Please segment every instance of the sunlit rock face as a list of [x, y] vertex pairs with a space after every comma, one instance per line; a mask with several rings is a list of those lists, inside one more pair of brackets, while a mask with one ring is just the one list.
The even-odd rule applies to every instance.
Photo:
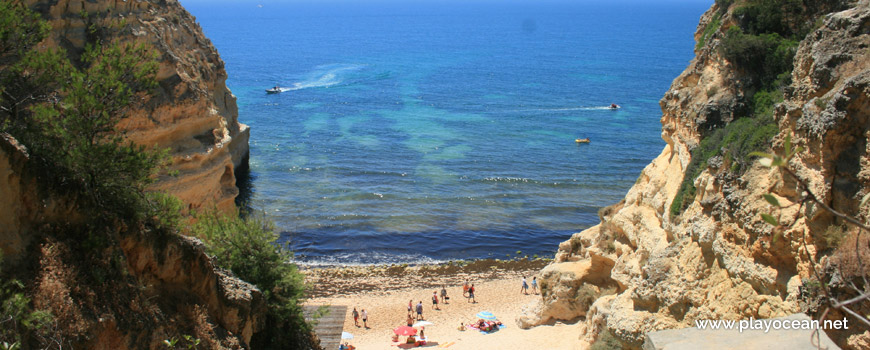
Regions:
[[[646, 333], [663, 329], [693, 327], [696, 319], [737, 319], [781, 317], [806, 310], [800, 301], [802, 285], [811, 279], [810, 261], [821, 262], [821, 266], [836, 266], [838, 251], [824, 238], [826, 230], [842, 223], [817, 208], [793, 206], [782, 211], [782, 218], [800, 217], [791, 227], [776, 233], [759, 215], [774, 210], [760, 195], [772, 191], [784, 206], [798, 200], [801, 189], [779, 171], [755, 165], [740, 173], [734, 172], [724, 157], [712, 157], [694, 182], [697, 192], [680, 215], [671, 215], [670, 208], [693, 156], [691, 152], [710, 131], [747, 115], [748, 81], [755, 78], [723, 59], [720, 48], [726, 29], [737, 22], [732, 9], [724, 10], [715, 5], [702, 16], [695, 38], [701, 40], [708, 25], [718, 19], [721, 27], [703, 40], [693, 60], [661, 100], [664, 149], [642, 172], [622, 202], [600, 210], [601, 223], [575, 235], [559, 247], [554, 264], [543, 271], [542, 285], [549, 284], [540, 305], [532, 305], [519, 321], [524, 328], [556, 319], [569, 320], [585, 317], [586, 333], [577, 336], [591, 342], [604, 336], [617, 338], [627, 348], [639, 348]], [[870, 186], [870, 142], [870, 6], [868, 2], [828, 1], [819, 4], [819, 22], [798, 46], [790, 85], [784, 88], [784, 101], [775, 107], [774, 118], [780, 130], [769, 147], [781, 153], [786, 135], [792, 135], [792, 143], [805, 148], [790, 164], [821, 200], [835, 208], [864, 219], [869, 213], [857, 205]], [[590, 271], [609, 271], [609, 277], [586, 278]], [[867, 335], [848, 335], [858, 349]], [[579, 271], [575, 265], [580, 262], [597, 268]], [[598, 298], [590, 304], [581, 299], [591, 294]], [[837, 342], [846, 344], [845, 335]]]
[[[176, 0], [121, 0], [99, 1], [71, 0], [24, 0], [27, 6], [45, 16], [53, 28], [45, 46], [62, 47], [73, 55], [80, 53], [89, 42], [102, 41], [141, 42], [151, 46], [158, 53], [159, 69], [157, 76], [159, 86], [141, 108], [134, 110], [119, 125], [129, 139], [141, 145], [170, 150], [171, 163], [166, 172], [175, 174], [161, 176], [152, 189], [168, 191], [183, 200], [190, 209], [215, 207], [224, 210], [233, 208], [233, 200], [239, 194], [235, 182], [234, 168], [247, 165], [249, 128], [238, 121], [238, 111], [235, 97], [225, 85], [227, 75], [222, 60], [195, 20]], [[88, 29], [93, 25], [104, 29], [94, 33]]]

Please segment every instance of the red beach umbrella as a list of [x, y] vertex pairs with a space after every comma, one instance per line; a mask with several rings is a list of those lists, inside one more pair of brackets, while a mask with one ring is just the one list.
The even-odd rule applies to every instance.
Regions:
[[417, 333], [417, 329], [407, 326], [401, 326], [394, 329], [394, 333], [401, 336], [405, 336], [414, 335]]

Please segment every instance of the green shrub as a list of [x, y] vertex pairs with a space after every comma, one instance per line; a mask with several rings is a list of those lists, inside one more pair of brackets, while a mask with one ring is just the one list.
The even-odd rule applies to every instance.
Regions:
[[768, 33], [756, 35], [744, 33], [740, 28], [734, 26], [729, 29], [722, 40], [720, 48], [724, 58], [738, 67], [747, 71], [759, 80], [758, 86], [767, 87], [775, 86], [783, 73], [791, 73], [793, 66], [793, 61], [799, 41], [786, 39], [775, 33]]
[[264, 331], [255, 335], [257, 348], [279, 349], [292, 348], [303, 348], [306, 341], [305, 333], [310, 331], [310, 326], [305, 323], [299, 302], [304, 295], [304, 277], [290, 261], [293, 254], [282, 244], [277, 243], [278, 237], [274, 230], [274, 225], [262, 215], [251, 215], [241, 218], [237, 213], [229, 215], [211, 211], [195, 215], [197, 222], [190, 227], [191, 234], [201, 238], [206, 244], [209, 254], [214, 256], [216, 264], [231, 271], [238, 277], [257, 286], [263, 293], [268, 304], [267, 324]]
[[[723, 57], [752, 78], [745, 89], [752, 108], [749, 115], [739, 118], [707, 135], [692, 152], [692, 159], [687, 167], [684, 179], [669, 209], [672, 216], [679, 215], [689, 204], [697, 193], [693, 182], [707, 166], [707, 161], [713, 156], [722, 155], [731, 172], [739, 173], [745, 170], [750, 160], [749, 153], [767, 148], [770, 140], [779, 130], [773, 118], [774, 106], [782, 100], [782, 88], [790, 83], [794, 58], [798, 44], [804, 34], [799, 23], [804, 15], [799, 0], [752, 0], [733, 10], [734, 17], [738, 19], [739, 26], [733, 26], [726, 31], [720, 42], [720, 52]], [[732, 1], [717, 2], [721, 8], [730, 6]], [[708, 98], [718, 92], [712, 89], [707, 91]], [[708, 27], [702, 39], [706, 40]]]
[[126, 219], [141, 219], [147, 205], [143, 192], [166, 157], [166, 152], [151, 152], [126, 140], [115, 128], [131, 106], [137, 103], [156, 86], [157, 63], [155, 53], [144, 45], [89, 42], [81, 55], [73, 58], [61, 49], [35, 49], [36, 44], [48, 34], [47, 24], [22, 6], [4, 2], [0, 7], [0, 41], [21, 40], [10, 48], [0, 49], [0, 63], [5, 67], [0, 72], [0, 108], [0, 131], [10, 133], [27, 148], [42, 184], [50, 184], [53, 191], [69, 194], [82, 201], [80, 207], [93, 209], [87, 216], [101, 218], [108, 216]]
[[750, 34], [775, 33], [784, 36], [789, 37], [795, 34], [795, 30], [792, 26], [792, 22], [797, 22], [802, 15], [802, 11], [803, 7], [800, 0], [752, 0], [737, 8], [733, 11], [733, 15], [739, 22], [740, 27]]
[[721, 13], [716, 13], [709, 24], [706, 26], [704, 31], [700, 39], [696, 45], [695, 49], [698, 50], [705, 46], [707, 39], [711, 37], [720, 28], [721, 24]]
[[[7, 279], [5, 273], [0, 280], [0, 346], [4, 343], [10, 348], [26, 347], [34, 333], [43, 331], [52, 320], [52, 315], [46, 311], [33, 310], [30, 299], [24, 293], [24, 285], [19, 281], [12, 279]], [[0, 264], [2, 264], [2, 256], [0, 256]]]
[[[697, 190], [694, 185], [694, 181], [707, 167], [707, 161], [713, 156], [722, 155], [736, 166], [735, 170], [739, 172], [745, 169], [751, 162], [750, 153], [761, 149], [765, 149], [773, 137], [778, 132], [778, 128], [772, 117], [772, 111], [771, 114], [756, 115], [755, 117], [744, 117], [728, 124], [724, 127], [716, 130], [711, 134], [703, 139], [699, 145], [693, 149], [690, 163], [687, 167], [683, 181], [670, 207], [670, 213], [674, 216], [679, 215], [691, 202], [695, 196]], [[764, 110], [773, 108], [765, 106], [756, 106], [756, 110]], [[775, 100], [762, 99], [764, 104]]]

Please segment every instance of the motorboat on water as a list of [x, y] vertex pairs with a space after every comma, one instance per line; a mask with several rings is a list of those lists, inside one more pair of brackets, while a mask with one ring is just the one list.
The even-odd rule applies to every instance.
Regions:
[[590, 143], [590, 139], [588, 138], [579, 138], [574, 140], [576, 141], [574, 142], [579, 143]]
[[612, 110], [616, 110], [622, 107], [614, 103], [612, 103], [608, 108]]
[[278, 86], [276, 86], [270, 89], [264, 90], [268, 93], [266, 94], [274, 94], [282, 92], [281, 88]]

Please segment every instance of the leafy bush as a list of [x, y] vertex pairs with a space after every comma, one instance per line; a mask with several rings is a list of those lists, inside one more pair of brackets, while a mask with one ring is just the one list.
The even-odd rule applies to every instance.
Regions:
[[799, 21], [802, 14], [802, 5], [800, 0], [752, 0], [732, 11], [734, 16], [739, 22], [739, 26], [751, 34], [774, 33], [789, 37], [795, 34], [792, 23]]
[[793, 68], [793, 61], [799, 41], [786, 39], [775, 33], [768, 33], [756, 35], [744, 33], [739, 27], [730, 27], [723, 39], [720, 46], [722, 54], [725, 59], [755, 76], [760, 82], [760, 86], [768, 87], [775, 86], [782, 73], [790, 73]]
[[[737, 170], [741, 171], [749, 166], [752, 158], [749, 154], [757, 150], [766, 148], [770, 140], [778, 131], [778, 127], [772, 117], [772, 107], [758, 105], [755, 110], [771, 110], [770, 114], [757, 115], [756, 117], [744, 117], [728, 124], [723, 128], [718, 129], [702, 140], [700, 144], [692, 150], [692, 156], [679, 190], [670, 207], [670, 213], [675, 216], [680, 214], [691, 202], [695, 196], [697, 190], [694, 185], [694, 181], [707, 167], [708, 160], [714, 156], [719, 155], [725, 156], [733, 162]], [[773, 102], [764, 98], [762, 103]]]
[[[25, 345], [33, 333], [38, 332], [49, 324], [52, 318], [51, 314], [45, 311], [33, 310], [30, 304], [31, 300], [23, 293], [24, 285], [18, 281], [13, 279], [6, 280], [5, 277], [0, 282], [0, 345], [6, 344], [6, 348], [18, 348]], [[2, 263], [2, 256], [0, 256], [0, 263]]]
[[[93, 207], [99, 209], [98, 215], [113, 213], [123, 218], [140, 217], [145, 207], [142, 193], [165, 158], [166, 152], [149, 152], [142, 146], [137, 146], [115, 131], [115, 127], [126, 114], [127, 109], [139, 92], [144, 92], [156, 85], [155, 77], [157, 64], [151, 51], [142, 45], [88, 45], [82, 57], [83, 69], [68, 68], [66, 78], [59, 82], [58, 96], [63, 96], [62, 103], [44, 102], [31, 107], [32, 116], [26, 123], [28, 128], [17, 134], [43, 166], [42, 170], [58, 188], [71, 189]], [[33, 61], [26, 61], [23, 67], [28, 70]]]
[[[263, 216], [252, 215], [242, 218], [238, 215], [228, 215], [210, 211], [195, 216], [197, 222], [190, 227], [191, 234], [203, 239], [218, 265], [231, 271], [238, 277], [255, 285], [263, 292], [268, 304], [267, 326], [264, 331], [254, 336], [258, 347], [281, 349], [290, 348], [303, 348], [306, 341], [304, 333], [310, 331], [310, 326], [305, 323], [298, 301], [304, 296], [304, 277], [290, 261], [292, 254], [285, 246], [277, 243], [278, 236], [274, 231], [274, 225]], [[287, 329], [299, 330], [287, 333]]]
[[[49, 28], [39, 17], [19, 4], [0, 2], [0, 132], [8, 132], [27, 147], [41, 184], [78, 201], [76, 206], [84, 216], [95, 219], [78, 226], [63, 228], [77, 238], [77, 251], [98, 256], [94, 260], [114, 260], [108, 255], [120, 253], [110, 245], [118, 243], [114, 234], [126, 227], [142, 227], [148, 232], [178, 232], [182, 227], [181, 202], [168, 194], [144, 192], [166, 160], [168, 150], [150, 151], [127, 140], [115, 127], [132, 107], [143, 102], [156, 84], [155, 76], [158, 68], [155, 54], [145, 45], [107, 43], [111, 29], [88, 25], [88, 44], [79, 58], [57, 49], [36, 49], [35, 45], [46, 37]], [[271, 223], [257, 215], [243, 220], [237, 215], [223, 215], [213, 212], [197, 216], [198, 221], [189, 227], [190, 233], [204, 239], [217, 264], [261, 289], [269, 305], [265, 331], [257, 335], [261, 348], [304, 348], [294, 344], [310, 344], [310, 327], [304, 322], [298, 300], [303, 296], [303, 277], [289, 261], [292, 256], [284, 246], [279, 245]], [[94, 281], [101, 284], [118, 280], [116, 272], [123, 269], [124, 264], [112, 263], [93, 267], [90, 271]], [[14, 306], [28, 303], [22, 296], [15, 299]], [[8, 300], [4, 288], [0, 293], [0, 301]]]
[[156, 84], [157, 63], [155, 53], [144, 45], [93, 42], [88, 44], [80, 57], [75, 58], [76, 64], [72, 63], [66, 52], [59, 49], [36, 49], [35, 45], [48, 34], [47, 24], [26, 8], [4, 2], [0, 7], [0, 23], [5, 24], [0, 32], [0, 41], [22, 41], [0, 51], [0, 62], [6, 69], [0, 70], [0, 82], [3, 87], [0, 101], [0, 132], [8, 132], [27, 147], [42, 183], [51, 185], [53, 190], [66, 193], [85, 202], [80, 207], [94, 209], [90, 216], [103, 218], [109, 215], [126, 219], [140, 219], [148, 204], [142, 193], [166, 157], [165, 152], [151, 152], [127, 140], [114, 129], [132, 105], [141, 100]]
[[[670, 207], [670, 215], [679, 215], [689, 204], [697, 193], [693, 182], [707, 166], [707, 161], [713, 156], [722, 155], [731, 166], [731, 171], [739, 173], [748, 167], [751, 152], [766, 148], [770, 140], [778, 131], [773, 115], [775, 105], [782, 100], [782, 88], [790, 83], [794, 58], [798, 44], [807, 31], [803, 30], [804, 8], [798, 0], [753, 0], [742, 4], [733, 11], [733, 15], [739, 21], [739, 26], [733, 26], [727, 30], [720, 43], [720, 52], [724, 58], [747, 73], [752, 79], [746, 89], [752, 108], [750, 114], [736, 120], [706, 136], [692, 152], [692, 159], [687, 167], [684, 179]], [[733, 1], [716, 1], [720, 8], [730, 6]], [[715, 95], [717, 91], [708, 91], [707, 98]], [[706, 41], [709, 25], [702, 39]]]

